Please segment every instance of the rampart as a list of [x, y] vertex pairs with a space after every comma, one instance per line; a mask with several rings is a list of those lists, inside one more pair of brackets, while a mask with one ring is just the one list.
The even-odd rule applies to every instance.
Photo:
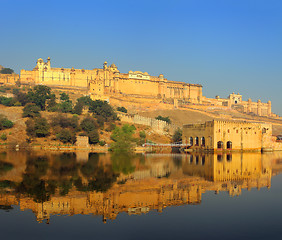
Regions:
[[163, 134], [166, 133], [174, 134], [174, 131], [179, 127], [173, 124], [169, 124], [165, 121], [155, 119], [138, 115], [131, 115], [122, 113], [118, 113], [118, 117], [119, 117], [121, 121], [134, 124], [138, 124], [148, 126], [150, 126], [155, 132]]

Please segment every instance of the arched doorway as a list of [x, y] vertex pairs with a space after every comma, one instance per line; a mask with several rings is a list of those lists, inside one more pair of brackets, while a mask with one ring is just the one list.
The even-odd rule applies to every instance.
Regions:
[[219, 149], [223, 149], [223, 142], [222, 141], [218, 141], [217, 144], [217, 148]]
[[230, 150], [232, 149], [232, 143], [233, 142], [229, 141], [227, 143], [227, 149]]
[[190, 136], [189, 141], [190, 146], [193, 146], [193, 137], [191, 137]]
[[198, 146], [199, 146], [199, 138], [197, 137], [195, 137], [195, 145]]
[[201, 145], [204, 146], [205, 146], [205, 137], [202, 137], [201, 140]]
[[205, 163], [205, 156], [203, 154], [202, 159], [201, 165], [204, 165]]

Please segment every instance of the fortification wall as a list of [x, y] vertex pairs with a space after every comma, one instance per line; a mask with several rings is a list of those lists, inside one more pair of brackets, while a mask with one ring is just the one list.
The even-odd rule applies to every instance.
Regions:
[[121, 121], [133, 124], [137, 124], [149, 126], [156, 132], [162, 134], [168, 133], [173, 134], [174, 132], [174, 131], [179, 127], [173, 124], [169, 124], [165, 121], [155, 119], [141, 116], [139, 115], [132, 115], [120, 113], [118, 113], [118, 117], [119, 117]]
[[19, 75], [17, 74], [0, 74], [0, 84], [15, 84], [19, 79]]

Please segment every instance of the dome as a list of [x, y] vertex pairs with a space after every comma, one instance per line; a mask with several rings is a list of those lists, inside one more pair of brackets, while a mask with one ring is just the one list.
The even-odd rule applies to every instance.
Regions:
[[115, 64], [113, 64], [115, 63], [111, 64], [111, 68], [117, 68]]

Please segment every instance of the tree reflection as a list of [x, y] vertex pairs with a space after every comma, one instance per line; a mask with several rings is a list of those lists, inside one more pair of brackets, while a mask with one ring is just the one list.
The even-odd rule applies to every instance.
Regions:
[[135, 168], [132, 163], [134, 158], [134, 155], [129, 153], [121, 153], [117, 154], [113, 153], [111, 156], [111, 160], [113, 168], [114, 171], [118, 173], [129, 174], [133, 172], [134, 172]]
[[81, 178], [79, 178], [73, 182], [75, 185], [78, 191], [97, 191], [104, 192], [108, 190], [116, 180], [118, 174], [113, 171], [112, 167], [108, 165], [104, 166], [103, 165], [99, 165], [99, 155], [95, 153], [91, 153], [90, 152], [88, 161], [85, 164], [81, 165], [80, 170], [83, 175], [87, 180], [88, 182], [87, 184], [83, 184]]

